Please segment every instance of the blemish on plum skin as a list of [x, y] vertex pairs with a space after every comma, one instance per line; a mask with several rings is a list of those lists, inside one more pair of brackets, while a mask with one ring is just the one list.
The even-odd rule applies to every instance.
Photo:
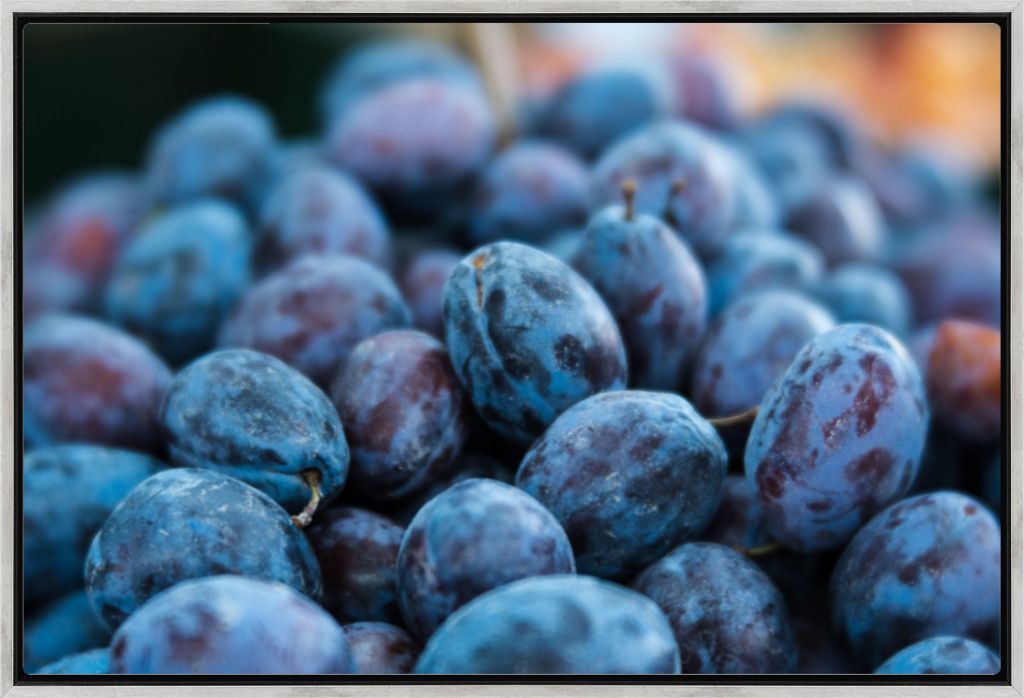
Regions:
[[977, 508], [974, 504], [969, 504], [964, 506], [963, 510], [966, 516], [971, 516], [977, 513]]

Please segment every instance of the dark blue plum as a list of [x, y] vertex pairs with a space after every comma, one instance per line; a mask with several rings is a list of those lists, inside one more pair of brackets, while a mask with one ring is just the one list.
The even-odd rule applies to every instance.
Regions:
[[24, 667], [26, 672], [33, 673], [43, 667], [70, 655], [97, 648], [106, 648], [112, 634], [95, 614], [85, 591], [75, 591], [54, 602], [27, 619], [24, 634]]
[[570, 263], [597, 291], [606, 302], [620, 328], [627, 351], [631, 383], [639, 388], [673, 391], [683, 383], [707, 321], [707, 288], [702, 268], [689, 249], [664, 222], [652, 216], [633, 213], [632, 190], [627, 189], [626, 206], [613, 206], [597, 214], [582, 233]]
[[416, 637], [424, 641], [456, 610], [483, 593], [513, 581], [527, 577], [575, 572], [572, 548], [560, 524], [540, 503], [520, 490], [504, 483], [482, 479], [471, 479], [457, 483], [426, 504], [416, 515], [405, 532], [397, 562], [399, 604], [405, 626]]
[[85, 565], [86, 586], [94, 609], [112, 629], [117, 627], [140, 606], [161, 591], [182, 581], [220, 574], [237, 574], [284, 583], [315, 599], [320, 597], [322, 585], [320, 570], [311, 547], [285, 511], [264, 493], [222, 473], [206, 470], [185, 468], [165, 470], [140, 483], [116, 508], [93, 539]]
[[349, 674], [355, 672], [355, 664], [344, 631], [330, 615], [310, 600], [283, 584], [229, 575], [222, 575], [182, 582], [154, 597], [128, 618], [115, 634], [110, 651], [111, 670], [115, 673], [138, 674]]
[[387, 222], [377, 205], [358, 183], [346, 174], [319, 166], [309, 166], [285, 175], [274, 187], [262, 209], [258, 224], [254, 260], [257, 270], [264, 272], [279, 268], [305, 255], [349, 254], [382, 265], [388, 262], [390, 238]]
[[679, 651], [668, 620], [652, 600], [618, 585], [590, 577], [558, 575], [519, 580], [479, 597], [452, 615], [427, 643], [414, 670], [419, 674], [679, 674]]
[[369, 675], [385, 675], [408, 674], [412, 672], [421, 649], [419, 645], [407, 632], [396, 626], [377, 622], [361, 622], [344, 626], [345, 635], [350, 647], [355, 666], [354, 673]]
[[[23, 482], [24, 595], [29, 604], [45, 601], [81, 588], [83, 581], [82, 569], [92, 538], [122, 499], [139, 483], [166, 466], [142, 454], [98, 446], [82, 445], [64, 445], [37, 449], [25, 454]], [[50, 661], [58, 659], [66, 654], [91, 647], [72, 647], [59, 654], [48, 656]], [[60, 643], [61, 637], [56, 633], [50, 640]]]
[[884, 250], [886, 232], [884, 220], [873, 195], [861, 181], [852, 178], [837, 176], [824, 181], [806, 198], [790, 209], [786, 218], [786, 228], [815, 245], [821, 250], [827, 263], [833, 265], [851, 261], [873, 261], [881, 258]]
[[397, 624], [401, 623], [397, 600], [396, 563], [405, 528], [384, 516], [367, 510], [350, 507], [335, 507], [321, 513], [306, 531], [307, 537], [319, 562], [323, 580], [323, 605], [339, 622], [378, 621]]
[[161, 359], [140, 341], [116, 328], [92, 319], [68, 315], [45, 315], [26, 326], [23, 337], [23, 408], [25, 440], [34, 447], [71, 442], [86, 442], [155, 452], [161, 445], [157, 414], [161, 400], [171, 380], [171, 372]]
[[272, 119], [263, 107], [245, 98], [234, 96], [218, 96], [205, 99], [190, 106], [170, 119], [157, 133], [150, 147], [147, 164], [147, 189], [152, 202], [158, 206], [171, 206], [210, 196], [226, 199], [250, 211], [257, 209], [273, 176], [276, 147], [276, 135]]
[[251, 240], [247, 224], [239, 212], [226, 203], [208, 200], [188, 204], [170, 211], [156, 219], [135, 236], [120, 256], [107, 288], [106, 313], [111, 320], [145, 339], [173, 364], [181, 364], [213, 347], [220, 325], [249, 283]]
[[918, 642], [898, 652], [880, 665], [873, 673], [878, 674], [927, 674], [990, 675], [998, 673], [1001, 665], [999, 657], [982, 644], [970, 639], [952, 636], [939, 636]]
[[640, 71], [622, 68], [602, 68], [588, 71], [574, 77], [556, 91], [541, 107], [535, 121], [535, 129], [540, 135], [558, 141], [588, 159], [596, 156], [615, 140], [664, 115], [670, 106], [668, 96], [655, 81]]
[[448, 279], [462, 258], [462, 254], [451, 249], [436, 248], [424, 250], [413, 255], [398, 275], [397, 280], [403, 296], [411, 314], [413, 326], [427, 332], [440, 339], [444, 339], [444, 320], [443, 315], [444, 287]]
[[325, 120], [328, 124], [347, 110], [352, 108], [368, 95], [384, 87], [408, 80], [424, 77], [432, 77], [482, 91], [483, 87], [475, 68], [464, 58], [443, 44], [405, 37], [398, 39], [387, 39], [368, 42], [357, 47], [337, 61], [326, 81], [321, 94], [320, 107]]
[[490, 428], [506, 438], [524, 445], [531, 443], [560, 414], [580, 400], [599, 392], [624, 388], [627, 376], [626, 356], [619, 330], [607, 307], [593, 288], [572, 269], [548, 254], [522, 244], [501, 242], [480, 248], [459, 263], [446, 285], [444, 310], [447, 346], [454, 370], [465, 387], [477, 411]]
[[768, 577], [752, 562], [732, 549], [713, 543], [689, 543], [681, 546], [643, 571], [631, 585], [636, 590], [653, 599], [670, 620], [680, 651], [682, 672], [687, 674], [774, 673], [791, 673], [797, 665], [797, 648], [785, 601]]
[[701, 413], [710, 417], [723, 417], [738, 414], [759, 405], [768, 391], [808, 341], [833, 327], [835, 323], [831, 313], [817, 303], [796, 292], [782, 289], [747, 294], [727, 307], [708, 329], [695, 359], [690, 394]]
[[881, 265], [865, 263], [848, 263], [834, 269], [823, 279], [817, 288], [817, 295], [833, 312], [840, 322], [862, 322], [876, 325], [902, 336], [909, 330], [911, 321], [911, 306], [909, 294], [898, 276]]
[[499, 240], [517, 240], [534, 243], [539, 242], [562, 229], [580, 225], [585, 221], [588, 205], [589, 174], [584, 164], [572, 153], [555, 144], [539, 141], [524, 141], [512, 145], [494, 158], [483, 171], [468, 204], [466, 227], [470, 242], [477, 245]]
[[350, 256], [304, 257], [268, 276], [250, 289], [223, 325], [219, 339], [220, 346], [249, 348], [275, 356], [298, 370], [326, 390], [351, 351], [362, 340], [386, 330], [407, 327], [410, 322], [410, 315], [399, 290], [386, 272], [365, 260]]
[[371, 337], [355, 347], [333, 383], [330, 394], [342, 421], [351, 451], [351, 466], [348, 485], [353, 493], [371, 501], [399, 500], [423, 488], [449, 468], [467, 440], [470, 424], [470, 405], [451, 367], [448, 355], [440, 341], [422, 332], [407, 330], [396, 330]]
[[453, 196], [460, 192], [489, 156], [497, 134], [495, 117], [483, 94], [478, 89], [451, 82], [439, 76], [423, 76], [386, 85], [365, 95], [333, 120], [327, 140], [327, 153], [332, 162], [349, 171], [380, 196], [394, 219], [417, 220], [434, 219], [449, 206]]
[[746, 476], [763, 510], [763, 520], [770, 533], [788, 546], [802, 552], [824, 551], [842, 545], [868, 518], [909, 491], [918, 470], [928, 425], [928, 409], [921, 377], [911, 357], [897, 340], [879, 327], [846, 323], [813, 338], [795, 357], [792, 363], [765, 396], [751, 430], [744, 458]]
[[741, 119], [737, 102], [737, 86], [732, 80], [724, 65], [705, 56], [695, 55], [681, 55], [671, 62], [670, 73], [675, 95], [676, 106], [674, 112], [682, 118], [716, 130], [729, 131], [737, 127]]
[[864, 669], [870, 670], [898, 650], [910, 644], [939, 635], [954, 635], [979, 639], [987, 639], [1000, 622], [1000, 529], [993, 515], [975, 500], [956, 492], [942, 491], [911, 497], [887, 508], [863, 527], [852, 540], [837, 563], [831, 580], [832, 624], [845, 639]]
[[824, 274], [824, 258], [816, 247], [800, 239], [779, 231], [764, 229], [754, 229], [740, 232], [731, 236], [707, 266], [707, 274], [710, 300], [709, 309], [711, 317], [718, 315], [723, 309], [745, 293], [773, 288], [788, 288], [796, 290], [812, 290]]
[[329, 501], [340, 493], [349, 469], [349, 450], [338, 414], [327, 396], [301, 374], [272, 356], [238, 348], [216, 351], [190, 364], [175, 377], [161, 407], [161, 424], [173, 465], [215, 470], [237, 478], [267, 493], [288, 510], [296, 513], [308, 502]]
[[573, 545], [578, 569], [583, 573], [622, 579], [657, 559], [682, 542], [697, 537], [709, 523], [718, 506], [727, 465], [726, 451], [715, 429], [683, 398], [668, 393], [621, 391], [601, 394], [583, 401], [560, 416], [527, 453], [516, 476], [516, 484], [544, 504], [563, 525]]
[[665, 218], [701, 257], [710, 257], [718, 251], [738, 220], [739, 180], [734, 174], [734, 160], [725, 145], [710, 134], [692, 125], [667, 121], [649, 125], [615, 142], [595, 164], [592, 177], [592, 206], [604, 206], [621, 201], [623, 183], [631, 179], [637, 183], [636, 212]]
[[110, 651], [106, 648], [100, 648], [72, 655], [47, 665], [32, 673], [39, 675], [98, 675], [114, 673], [110, 667]]

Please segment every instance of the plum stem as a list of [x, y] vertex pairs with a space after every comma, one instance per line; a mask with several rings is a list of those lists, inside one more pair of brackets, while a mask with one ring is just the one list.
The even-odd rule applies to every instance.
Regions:
[[688, 182], [685, 177], [679, 177], [672, 180], [666, 201], [663, 219], [673, 226], [677, 224], [672, 208], [673, 199], [682, 193], [686, 189]]
[[302, 477], [310, 489], [311, 495], [310, 500], [299, 514], [292, 517], [292, 522], [296, 527], [301, 529], [307, 527], [312, 521], [313, 516], [318, 508], [321, 498], [321, 481], [319, 472], [316, 470], [307, 470], [302, 473]]
[[624, 219], [628, 222], [632, 222], [634, 215], [635, 196], [637, 189], [637, 182], [631, 178], [622, 183], [622, 190], [625, 206]]
[[759, 404], [743, 412], [736, 414], [723, 417], [707, 419], [713, 426], [720, 428], [744, 424], [753, 421], [756, 417], [759, 411]]
[[784, 546], [779, 542], [774, 542], [750, 548], [746, 548], [742, 546], [733, 546], [734, 550], [748, 557], [759, 557], [768, 555], [780, 551]]

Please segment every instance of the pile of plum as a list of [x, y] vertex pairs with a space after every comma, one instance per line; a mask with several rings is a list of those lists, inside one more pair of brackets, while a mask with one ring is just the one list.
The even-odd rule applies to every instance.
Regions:
[[643, 70], [593, 66], [544, 99], [524, 100], [517, 135], [502, 130], [486, 86], [471, 62], [446, 47], [402, 38], [366, 44], [341, 59], [322, 92], [323, 137], [283, 142], [264, 108], [238, 96], [213, 96], [171, 117], [155, 135], [140, 173], [95, 172], [62, 188], [26, 218], [24, 245], [24, 669], [43, 674], [314, 674], [997, 673], [1000, 666], [1000, 237], [998, 216], [980, 181], [931, 149], [882, 147], [829, 108], [788, 102], [750, 118], [738, 113], [716, 66], [692, 58], [662, 66], [661, 80]]

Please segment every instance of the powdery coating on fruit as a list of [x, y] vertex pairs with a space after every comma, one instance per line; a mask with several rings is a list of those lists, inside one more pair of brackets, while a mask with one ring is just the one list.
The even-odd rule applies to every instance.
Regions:
[[872, 673], [879, 674], [933, 674], [990, 675], [998, 673], [1000, 669], [1000, 658], [983, 645], [971, 639], [951, 636], [942, 636], [920, 641], [898, 652], [883, 663]]
[[412, 672], [420, 652], [420, 646], [409, 634], [400, 628], [386, 623], [370, 622], [361, 622], [344, 626], [344, 631], [349, 644], [355, 665], [355, 673], [371, 675], [385, 675], [408, 674]]
[[787, 288], [795, 290], [809, 290], [816, 286], [824, 272], [824, 259], [818, 249], [804, 241], [782, 232], [764, 229], [751, 229], [730, 236], [720, 251], [708, 264], [707, 271], [710, 301], [709, 311], [712, 318], [741, 296], [751, 291], [775, 288]]
[[333, 162], [352, 173], [396, 208], [411, 216], [428, 216], [442, 210], [450, 195], [484, 164], [496, 137], [495, 118], [488, 103], [479, 89], [453, 83], [442, 78], [428, 76], [395, 83], [369, 93], [338, 116], [329, 130], [327, 150]]
[[[71, 593], [46, 607], [27, 619], [24, 635], [24, 667], [26, 672], [34, 673], [41, 667], [48, 665], [72, 654], [107, 646], [111, 636], [110, 630], [96, 617], [85, 591], [79, 590]], [[26, 589], [32, 588], [27, 584]]]
[[742, 297], [729, 306], [718, 316], [705, 335], [696, 356], [690, 392], [696, 405], [703, 415], [721, 417], [740, 413], [760, 404], [765, 395], [808, 341], [833, 327], [836, 323], [828, 310], [799, 293], [787, 290], [769, 290]]
[[885, 236], [885, 224], [877, 203], [868, 189], [860, 181], [850, 178], [836, 177], [819, 184], [815, 191], [789, 211], [786, 223], [787, 228], [811, 242], [821, 250], [830, 266], [849, 261], [873, 261], [881, 255]]
[[23, 334], [23, 370], [24, 430], [26, 440], [36, 447], [65, 442], [85, 442], [145, 450], [156, 450], [161, 444], [157, 418], [159, 404], [171, 380], [171, 374], [164, 362], [138, 340], [115, 328], [94, 320], [78, 316], [46, 315], [29, 324]]
[[390, 236], [385, 218], [373, 200], [356, 181], [344, 173], [327, 169], [322, 166], [310, 166], [292, 171], [276, 184], [261, 212], [255, 254], [255, 267], [263, 272], [279, 268], [305, 255], [349, 254], [382, 265], [388, 261]]
[[752, 428], [744, 457], [746, 477], [763, 509], [766, 528], [784, 544], [804, 553], [832, 549], [844, 543], [867, 519], [909, 490], [918, 470], [928, 426], [928, 410], [921, 376], [908, 353], [897, 340], [880, 328], [859, 324], [841, 325], [812, 339], [796, 356], [787, 370], [766, 395]]
[[679, 673], [679, 651], [668, 621], [654, 602], [624, 587], [591, 577], [559, 575], [520, 580], [479, 597], [452, 615], [429, 640], [414, 670], [419, 674], [632, 674]]
[[558, 521], [536, 500], [511, 485], [483, 479], [469, 479], [454, 485], [429, 502], [417, 514], [405, 532], [397, 563], [399, 604], [405, 627], [422, 641], [428, 638], [451, 613], [482, 593], [516, 580], [534, 576], [575, 572], [572, 548]]
[[627, 222], [623, 206], [613, 206], [596, 215], [582, 234], [570, 263], [595, 289], [605, 301], [619, 325], [627, 351], [631, 382], [635, 387], [671, 391], [679, 388], [705, 329], [707, 314], [707, 294], [705, 278], [701, 267], [687, 246], [676, 237], [674, 231], [658, 219], [644, 214], [635, 215]]
[[[75, 180], [58, 191], [47, 204], [38, 222], [26, 235], [23, 264], [25, 272], [23, 297], [25, 317], [29, 319], [46, 311], [63, 310], [94, 310], [99, 306], [109, 274], [125, 242], [134, 231], [144, 212], [143, 193], [137, 177], [129, 172], [111, 171], [92, 174]], [[64, 276], [63, 282], [53, 283]]]
[[98, 675], [116, 673], [110, 669], [110, 651], [106, 648], [100, 648], [72, 655], [47, 665], [32, 673], [39, 675]]
[[1001, 396], [1003, 384], [1001, 377], [1001, 338], [999, 330], [972, 323], [950, 320], [942, 323], [937, 327], [928, 354], [925, 382], [931, 407], [937, 420], [963, 438], [974, 441], [993, 441], [1001, 434]]
[[140, 606], [161, 591], [182, 581], [221, 574], [234, 574], [282, 582], [317, 600], [322, 588], [320, 570], [311, 547], [283, 509], [263, 493], [235, 479], [213, 471], [188, 468], [163, 471], [140, 483], [115, 509], [92, 541], [85, 567], [86, 586], [93, 608], [114, 629]]
[[721, 502], [714, 516], [701, 536], [701, 540], [732, 547], [753, 548], [769, 544], [773, 542], [763, 529], [760, 519], [761, 513], [760, 507], [745, 478], [741, 476], [731, 475], [725, 478], [722, 488]]
[[[623, 182], [634, 180], [637, 185], [635, 207], [637, 212], [665, 218], [694, 249], [700, 256], [707, 257], [719, 250], [737, 220], [737, 186], [731, 161], [724, 146], [710, 134], [692, 125], [674, 122], [660, 122], [635, 131], [615, 142], [595, 164], [592, 176], [592, 205], [601, 206], [621, 202]], [[677, 181], [684, 182], [681, 191], [673, 193], [673, 187]]]
[[865, 669], [871, 669], [900, 648], [935, 635], [954, 635], [984, 639], [1000, 621], [1000, 529], [993, 515], [978, 502], [962, 494], [947, 491], [916, 496], [893, 505], [875, 517], [858, 532], [837, 562], [831, 581], [832, 617], [834, 626], [842, 634]]
[[584, 164], [573, 154], [557, 145], [540, 141], [520, 141], [496, 156], [484, 170], [468, 203], [467, 233], [470, 241], [477, 245], [501, 239], [539, 242], [561, 229], [580, 225], [585, 221], [588, 208], [589, 174]]
[[562, 86], [543, 106], [536, 119], [536, 129], [539, 134], [561, 143], [588, 159], [595, 157], [607, 146], [618, 138], [664, 114], [667, 108], [667, 96], [660, 93], [658, 87], [642, 73], [625, 69], [607, 68], [588, 71], [575, 77]]
[[911, 318], [910, 298], [900, 278], [883, 266], [866, 263], [848, 263], [835, 269], [823, 279], [817, 288], [817, 295], [833, 312], [840, 322], [862, 322], [879, 326], [901, 336], [909, 330]]
[[[24, 594], [27, 602], [35, 604], [81, 588], [83, 566], [92, 538], [121, 500], [139, 483], [166, 466], [160, 462], [138, 453], [91, 445], [69, 445], [42, 448], [28, 452], [24, 458], [23, 495]], [[71, 652], [92, 647], [73, 647], [49, 660], [55, 660]], [[51, 640], [60, 640], [55, 634]]]
[[797, 665], [797, 648], [785, 601], [766, 575], [752, 562], [729, 548], [711, 543], [690, 543], [682, 546], [649, 567], [631, 584], [633, 588], [654, 600], [670, 620], [680, 651], [682, 672], [687, 674], [736, 673], [791, 673]]
[[209, 98], [194, 104], [170, 119], [158, 132], [151, 145], [147, 163], [147, 190], [155, 205], [173, 205], [209, 196], [213, 196], [232, 201], [252, 211], [258, 206], [272, 177], [276, 145], [275, 129], [270, 116], [263, 107], [245, 98], [230, 95]]
[[332, 385], [331, 396], [344, 425], [351, 452], [351, 466], [348, 485], [354, 493], [367, 499], [379, 501], [400, 499], [424, 487], [449, 468], [465, 442], [470, 428], [470, 405], [452, 369], [444, 345], [423, 332], [398, 330], [380, 334], [363, 341], [354, 349]]
[[355, 671], [353, 656], [343, 630], [326, 612], [311, 601], [285, 585], [229, 575], [220, 575], [181, 583], [153, 598], [129, 618], [116, 632], [111, 647], [111, 669], [117, 673], [146, 674], [349, 674]]
[[243, 349], [226, 349], [208, 354], [182, 370], [170, 385], [161, 408], [161, 425], [173, 465], [218, 470], [265, 492], [289, 511], [297, 514], [310, 499], [310, 489], [302, 474], [316, 470], [324, 503], [340, 493], [349, 469], [349, 451], [340, 419], [328, 397], [302, 374], [271, 356]]
[[351, 351], [362, 340], [385, 330], [406, 327], [410, 322], [410, 315], [398, 289], [385, 272], [364, 260], [350, 256], [305, 257], [262, 280], [247, 293], [223, 326], [219, 342], [220, 346], [249, 348], [275, 356], [303, 373], [325, 390]]
[[480, 248], [461, 261], [446, 284], [444, 312], [446, 327], [446, 342], [455, 371], [485, 423], [504, 437], [525, 445], [531, 443], [560, 414], [580, 400], [599, 392], [624, 388], [627, 376], [626, 355], [618, 328], [599, 294], [576, 272], [546, 253], [518, 243], [500, 242]]
[[462, 258], [462, 254], [453, 250], [443, 249], [435, 249], [421, 252], [415, 255], [400, 273], [397, 279], [405, 301], [411, 313], [413, 326], [441, 339], [444, 339], [444, 320], [443, 316], [444, 288], [449, 277]]
[[695, 538], [704, 530], [718, 507], [727, 465], [726, 450], [714, 429], [685, 399], [673, 394], [636, 391], [602, 393], [580, 403], [561, 416], [530, 449], [519, 468], [515, 483], [544, 504], [561, 523], [573, 544], [578, 569], [583, 573], [612, 578], [626, 578], [684, 541]]
[[367, 510], [348, 507], [335, 507], [319, 514], [305, 533], [319, 562], [323, 580], [323, 606], [341, 623], [360, 621], [383, 621], [396, 624], [401, 622], [397, 601], [397, 588], [395, 566], [405, 529], [388, 518]]
[[133, 238], [118, 260], [106, 292], [106, 314], [114, 322], [145, 339], [173, 364], [180, 364], [195, 357], [213, 346], [221, 323], [248, 285], [251, 243], [248, 227], [240, 213], [228, 204], [218, 201], [208, 200], [185, 205], [160, 216]]

